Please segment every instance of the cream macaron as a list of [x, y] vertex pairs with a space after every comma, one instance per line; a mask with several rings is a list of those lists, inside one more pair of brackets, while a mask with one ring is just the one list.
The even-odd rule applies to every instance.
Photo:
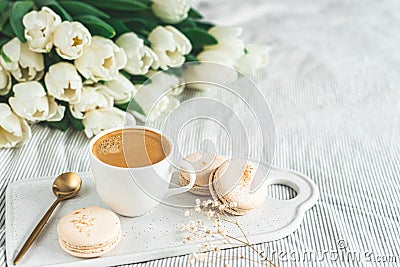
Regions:
[[83, 258], [90, 258], [102, 256], [104, 254], [115, 248], [121, 239], [121, 224], [117, 215], [111, 211], [98, 207], [87, 207], [78, 209], [67, 214], [59, 221], [57, 229], [59, 237], [59, 243], [62, 249], [64, 249], [70, 255]]
[[[191, 192], [198, 195], [206, 195], [204, 196], [210, 195], [209, 186], [209, 180], [210, 174], [226, 160], [224, 157], [211, 153], [195, 153], [186, 157], [184, 160], [190, 163], [193, 167], [196, 173], [196, 179], [195, 184], [190, 191]], [[182, 186], [186, 186], [189, 182], [189, 173], [181, 170], [179, 177], [180, 182]]]
[[251, 192], [252, 184], [255, 179], [257, 168], [253, 163], [245, 159], [237, 158], [232, 158], [234, 159], [227, 160], [218, 167], [210, 177], [209, 185], [209, 189], [213, 199], [219, 201], [220, 204], [224, 204], [226, 212], [235, 215], [243, 215], [256, 208], [263, 203], [267, 196], [267, 192], [264, 187], [259, 190], [255, 190], [255, 192]]

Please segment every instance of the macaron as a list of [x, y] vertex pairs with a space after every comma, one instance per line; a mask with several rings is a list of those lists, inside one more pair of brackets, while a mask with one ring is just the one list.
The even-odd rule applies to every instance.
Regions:
[[245, 159], [237, 158], [232, 158], [234, 159], [227, 160], [223, 163], [210, 175], [209, 188], [212, 198], [225, 206], [224, 211], [233, 215], [243, 215], [256, 208], [263, 203], [267, 195], [265, 190], [256, 190], [255, 192], [251, 192], [251, 186], [255, 178], [257, 170], [255, 164]]
[[[194, 187], [189, 192], [199, 195], [203, 195], [205, 196], [210, 195], [209, 186], [209, 180], [210, 174], [226, 160], [224, 157], [211, 153], [194, 153], [187, 156], [184, 160], [190, 163], [193, 167], [196, 173], [196, 179]], [[190, 183], [189, 182], [189, 173], [181, 170], [179, 177], [180, 183], [183, 187]]]
[[93, 206], [95, 207], [87, 207], [78, 209], [67, 214], [59, 221], [57, 228], [59, 239], [59, 243], [62, 249], [72, 256], [84, 258], [92, 258], [101, 256], [115, 248], [121, 239], [121, 224], [117, 215], [111, 211], [106, 209]]

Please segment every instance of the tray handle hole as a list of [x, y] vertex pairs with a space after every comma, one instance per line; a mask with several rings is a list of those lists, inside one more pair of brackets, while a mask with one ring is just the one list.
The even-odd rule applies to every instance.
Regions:
[[268, 196], [271, 198], [282, 200], [289, 200], [295, 197], [296, 197], [297, 193], [292, 187], [286, 185], [280, 184], [272, 184], [267, 187], [268, 192]]

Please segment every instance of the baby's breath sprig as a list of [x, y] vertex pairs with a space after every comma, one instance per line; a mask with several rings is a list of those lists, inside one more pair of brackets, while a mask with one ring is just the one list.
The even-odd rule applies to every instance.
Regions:
[[[237, 203], [233, 202], [229, 203], [229, 207], [216, 200], [212, 200], [210, 199], [202, 201], [199, 198], [195, 200], [194, 212], [187, 210], [184, 211], [184, 216], [188, 217], [189, 221], [180, 225], [179, 230], [184, 233], [183, 242], [185, 244], [192, 242], [202, 243], [197, 252], [193, 252], [190, 256], [189, 263], [193, 264], [196, 262], [204, 262], [208, 259], [211, 258], [213, 265], [217, 259], [221, 259], [225, 261], [230, 259], [221, 255], [221, 249], [218, 245], [220, 241], [221, 244], [228, 244], [232, 246], [244, 245], [250, 247], [259, 256], [259, 260], [256, 262], [263, 263], [267, 266], [276, 266], [273, 262], [269, 260], [251, 244], [244, 230], [239, 223], [237, 219], [230, 216], [226, 213], [226, 208], [233, 208], [237, 207]], [[227, 229], [224, 224], [225, 222], [236, 226], [244, 237], [244, 240], [234, 236]], [[253, 261], [253, 259], [247, 258], [239, 254], [237, 259]], [[229, 266], [229, 264], [224, 265]]]

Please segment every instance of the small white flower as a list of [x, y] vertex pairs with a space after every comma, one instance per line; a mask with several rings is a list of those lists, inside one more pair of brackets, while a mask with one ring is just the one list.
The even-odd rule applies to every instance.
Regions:
[[215, 213], [211, 210], [208, 210], [206, 213], [206, 217], [208, 218], [212, 218], [213, 217]]
[[109, 81], [105, 82], [103, 87], [102, 88], [103, 92], [104, 92], [109, 95], [114, 99], [114, 103], [119, 104], [126, 103], [130, 101], [133, 97], [137, 91], [135, 87], [128, 78], [126, 78], [123, 74], [119, 73], [115, 78], [114, 80]]
[[9, 71], [17, 81], [24, 81], [39, 80], [43, 77], [44, 63], [44, 59], [42, 54], [36, 53], [30, 50], [27, 43], [21, 43], [18, 38], [15, 37], [4, 45], [1, 49], [1, 54], [0, 61], [5, 70]]
[[65, 107], [58, 105], [53, 97], [47, 95], [43, 87], [39, 82], [35, 81], [31, 81], [29, 82], [19, 83], [14, 85], [13, 88], [14, 96], [9, 98], [10, 105], [15, 113], [19, 116], [26, 119], [31, 122], [44, 121], [60, 121], [64, 116]]
[[53, 46], [52, 37], [54, 30], [61, 22], [61, 18], [54, 12], [50, 8], [46, 7], [42, 7], [41, 11], [36, 11], [34, 10], [26, 14], [23, 18], [22, 22], [25, 28], [25, 36], [30, 50], [39, 53], [46, 53], [50, 51]]
[[212, 204], [212, 207], [218, 207], [219, 205], [219, 201], [215, 200], [214, 200]]
[[235, 67], [242, 73], [246, 75], [250, 75], [254, 74], [259, 70], [266, 67], [269, 61], [269, 58], [268, 47], [254, 44], [246, 44], [246, 47], [247, 53], [237, 60]]
[[187, 19], [189, 8], [190, 10], [190, 5], [188, 0], [153, 0], [152, 9], [153, 13], [164, 21], [168, 23], [172, 23], [174, 24], [183, 21], [186, 17]]
[[31, 135], [31, 130], [29, 126], [26, 121], [22, 118], [18, 117], [15, 113], [11, 111], [10, 107], [4, 103], [0, 103], [0, 148], [7, 148], [16, 147], [20, 146], [24, 144], [30, 139]]
[[154, 69], [158, 69], [159, 65], [159, 61], [157, 56], [149, 47], [145, 46], [143, 40], [139, 38], [136, 34], [132, 32], [127, 33], [123, 34], [116, 40], [116, 44], [124, 49], [127, 57], [127, 63], [124, 70], [133, 75], [144, 75], [149, 71], [150, 67]]
[[219, 226], [218, 226], [217, 230], [217, 234], [219, 234], [224, 235], [225, 234], [225, 230], [223, 229]]
[[201, 207], [198, 205], [196, 205], [194, 209], [196, 213], [200, 213], [201, 211]]
[[186, 217], [190, 216], [190, 211], [186, 210], [184, 213], [185, 218]]
[[158, 57], [159, 59], [161, 69], [166, 69], [169, 67], [180, 67], [185, 61], [184, 55], [189, 54], [192, 49], [192, 46], [188, 38], [184, 35], [178, 30], [172, 26], [158, 26], [149, 33], [148, 39], [151, 43], [151, 47]]
[[100, 80], [108, 81], [114, 79], [118, 74], [120, 69], [122, 69], [126, 66], [127, 60], [124, 50], [113, 43], [113, 41], [99, 36], [95, 36], [92, 38], [92, 42], [90, 46], [86, 46], [84, 49], [83, 55], [79, 58], [75, 60], [75, 65], [80, 73], [87, 79], [91, 79], [96, 82]]
[[211, 249], [210, 244], [206, 242], [202, 244], [202, 246], [206, 251]]
[[185, 231], [186, 227], [184, 224], [181, 224], [180, 226], [180, 230], [181, 232]]
[[12, 86], [12, 81], [10, 73], [7, 71], [0, 65], [0, 95], [6, 95], [9, 93]]
[[127, 113], [117, 108], [114, 107], [112, 108], [97, 109], [86, 112], [86, 113], [82, 121], [85, 127], [85, 133], [89, 138], [96, 135], [102, 131], [115, 127], [122, 127], [124, 123], [124, 119]]
[[70, 103], [70, 109], [71, 113], [75, 118], [79, 119], [83, 119], [86, 112], [100, 108], [106, 109], [113, 107], [114, 102], [112, 97], [104, 92], [104, 88], [105, 86], [99, 83], [91, 84], [90, 81], [86, 81], [83, 87], [80, 99], [78, 102]]
[[196, 205], [200, 205], [201, 204], [201, 200], [199, 199], [195, 199], [195, 203]]
[[60, 62], [50, 66], [48, 72], [45, 76], [45, 83], [49, 94], [57, 99], [62, 100], [69, 102], [79, 102], [81, 95], [82, 85], [82, 81], [74, 65], [70, 63], [64, 62]]
[[63, 21], [60, 25], [56, 27], [53, 37], [53, 42], [56, 48], [56, 51], [60, 57], [70, 60], [75, 59], [81, 57], [85, 47], [91, 44], [91, 35], [87, 28], [79, 22], [73, 21], [75, 22]]

